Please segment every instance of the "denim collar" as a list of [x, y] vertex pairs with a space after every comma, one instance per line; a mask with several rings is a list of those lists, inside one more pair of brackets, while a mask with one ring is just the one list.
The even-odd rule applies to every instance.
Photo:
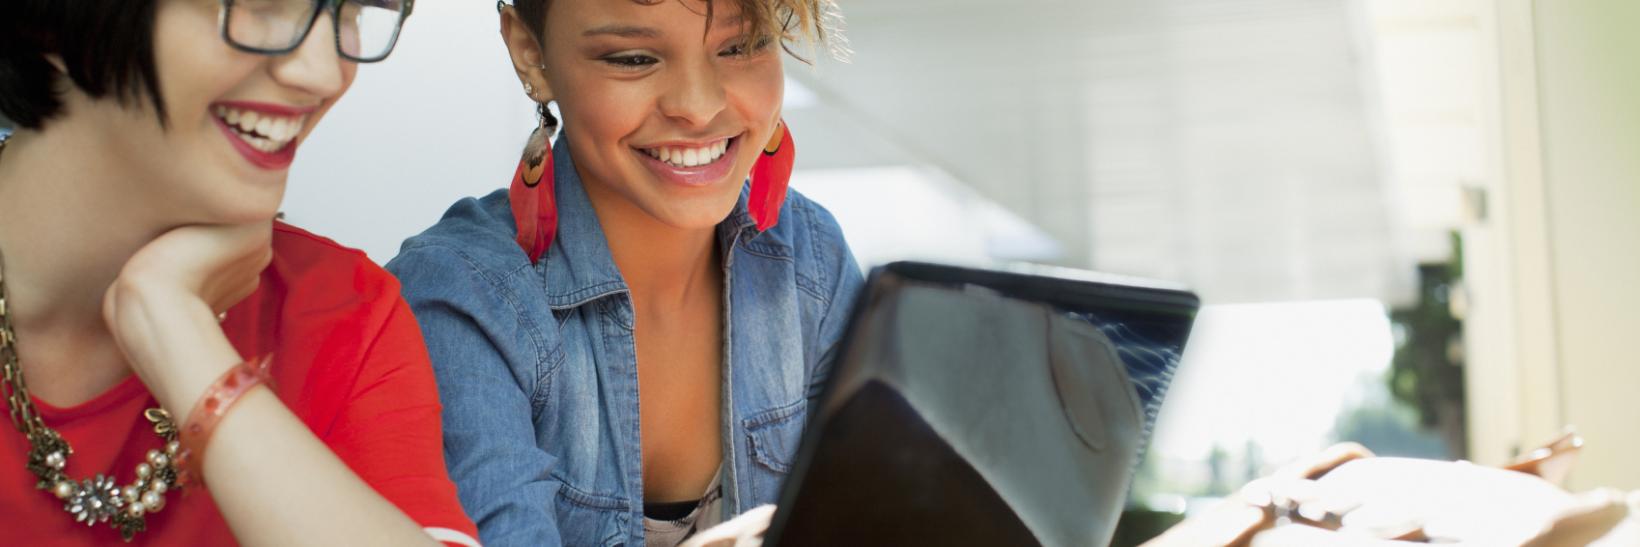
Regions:
[[[577, 307], [610, 295], [629, 291], [608, 247], [607, 240], [574, 165], [568, 139], [560, 135], [553, 148], [553, 166], [558, 219], [556, 236], [541, 263], [545, 270], [548, 304], [555, 310]], [[734, 246], [755, 244], [755, 250], [777, 256], [790, 256], [790, 246], [777, 230], [759, 231], [749, 211], [749, 187], [743, 184], [737, 203], [726, 219], [716, 226], [716, 237], [725, 258]]]

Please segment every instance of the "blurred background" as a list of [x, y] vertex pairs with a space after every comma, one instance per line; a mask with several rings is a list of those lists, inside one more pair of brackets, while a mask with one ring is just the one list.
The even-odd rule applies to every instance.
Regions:
[[[853, 54], [846, 64], [817, 51], [813, 67], [789, 60], [785, 115], [800, 150], [794, 186], [834, 211], [863, 265], [909, 258], [976, 264], [1028, 261], [1176, 281], [1196, 289], [1208, 303], [1164, 408], [1117, 544], [1130, 544], [1290, 459], [1344, 439], [1361, 442], [1381, 454], [1465, 459], [1497, 465], [1574, 427], [1589, 440], [1570, 486], [1640, 489], [1640, 363], [1634, 350], [1640, 331], [1640, 37], [1640, 1], [1607, 0], [839, 0]], [[505, 186], [535, 118], [505, 57], [493, 4], [486, 1], [421, 2], [391, 60], [362, 68], [353, 90], [304, 147], [291, 179], [287, 219], [388, 261], [404, 238], [430, 226], [453, 201]]]

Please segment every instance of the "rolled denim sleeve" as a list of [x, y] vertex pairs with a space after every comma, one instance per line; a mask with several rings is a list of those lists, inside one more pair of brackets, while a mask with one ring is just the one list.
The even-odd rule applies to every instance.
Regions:
[[531, 339], [511, 298], [457, 249], [433, 246], [407, 247], [387, 268], [401, 279], [404, 295], [420, 325], [430, 354], [443, 407], [443, 446], [450, 477], [456, 483], [461, 504], [477, 525], [482, 543], [489, 546], [554, 546], [563, 544], [553, 505], [561, 485], [550, 477], [556, 458], [536, 445], [532, 401], [542, 348], [518, 341]]

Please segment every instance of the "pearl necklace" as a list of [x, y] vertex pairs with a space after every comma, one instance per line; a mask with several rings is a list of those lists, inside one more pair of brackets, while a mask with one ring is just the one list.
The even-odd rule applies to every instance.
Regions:
[[[177, 473], [173, 465], [180, 447], [175, 427], [167, 412], [159, 408], [146, 409], [143, 416], [153, 424], [154, 433], [166, 441], [163, 450], [148, 450], [144, 461], [135, 465], [135, 480], [121, 488], [113, 477], [101, 474], [76, 482], [62, 472], [73, 449], [59, 433], [45, 425], [28, 392], [16, 348], [17, 338], [9, 319], [4, 279], [3, 259], [0, 259], [0, 370], [4, 371], [0, 389], [9, 404], [11, 422], [26, 436], [30, 445], [27, 467], [38, 479], [36, 488], [49, 491], [64, 503], [63, 509], [88, 526], [104, 521], [119, 530], [123, 539], [128, 542], [139, 532], [146, 530], [145, 515], [164, 509], [166, 492], [177, 488]], [[0, 139], [0, 152], [4, 151], [6, 139]]]

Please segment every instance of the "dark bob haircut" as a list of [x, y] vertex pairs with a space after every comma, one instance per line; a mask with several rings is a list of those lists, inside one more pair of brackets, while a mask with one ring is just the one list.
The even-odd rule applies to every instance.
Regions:
[[[163, 125], [167, 115], [157, 80], [152, 40], [157, 0], [0, 0], [0, 114], [24, 128], [38, 129], [62, 111], [61, 86], [69, 83], [95, 99], [112, 95], [129, 105], [148, 98]], [[61, 57], [67, 77], [54, 66], [47, 59], [48, 54]]]

